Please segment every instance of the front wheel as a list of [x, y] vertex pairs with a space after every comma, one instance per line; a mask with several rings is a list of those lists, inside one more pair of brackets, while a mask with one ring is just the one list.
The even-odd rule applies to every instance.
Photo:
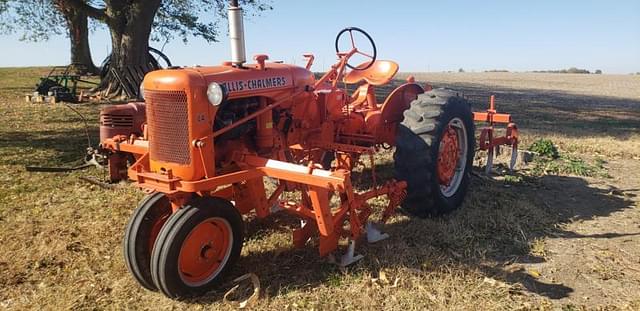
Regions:
[[239, 257], [243, 242], [243, 226], [242, 217], [230, 202], [219, 198], [211, 197], [205, 197], [196, 199], [173, 214], [161, 231], [153, 250], [151, 262], [151, 270], [154, 283], [162, 293], [171, 298], [179, 298], [197, 295], [207, 291], [214, 287], [230, 269]]
[[452, 91], [440, 89], [421, 94], [411, 104], [409, 109], [404, 112], [404, 119], [398, 130], [396, 140], [396, 150], [394, 156], [396, 179], [407, 181], [407, 197], [402, 204], [403, 209], [416, 216], [425, 217], [451, 212], [460, 206], [466, 194], [469, 182], [475, 146], [474, 127], [471, 109], [467, 101]]
[[136, 281], [146, 289], [154, 291], [157, 289], [153, 283], [150, 270], [150, 257], [157, 237], [161, 229], [166, 221], [172, 213], [171, 205], [169, 199], [162, 193], [153, 193], [144, 198], [134, 212], [127, 225], [123, 241], [123, 252], [126, 265], [128, 269]]

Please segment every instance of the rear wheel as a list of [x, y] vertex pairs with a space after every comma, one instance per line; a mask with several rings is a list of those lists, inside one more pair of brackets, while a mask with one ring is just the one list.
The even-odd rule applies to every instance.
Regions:
[[396, 140], [396, 150], [394, 155], [396, 179], [407, 181], [407, 197], [402, 204], [403, 209], [416, 216], [424, 217], [451, 212], [460, 206], [467, 192], [474, 153], [474, 126], [470, 107], [466, 100], [449, 90], [437, 89], [420, 95], [411, 104], [409, 109], [404, 112], [404, 120], [398, 129]]
[[153, 193], [144, 198], [139, 204], [130, 219], [125, 230], [125, 234], [123, 242], [123, 250], [125, 262], [127, 267], [137, 282], [147, 289], [154, 291], [157, 289], [152, 280], [150, 269], [150, 257], [157, 237], [162, 227], [172, 212], [170, 201], [163, 193]]
[[161, 231], [152, 254], [151, 270], [154, 283], [167, 297], [178, 298], [191, 296], [203, 293], [215, 286], [230, 269], [239, 257], [243, 242], [243, 226], [242, 217], [230, 202], [219, 198], [207, 197], [197, 199], [173, 214]]

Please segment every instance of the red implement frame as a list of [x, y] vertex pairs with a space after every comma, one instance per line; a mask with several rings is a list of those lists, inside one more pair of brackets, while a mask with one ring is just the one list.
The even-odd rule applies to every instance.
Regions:
[[[356, 193], [352, 186], [349, 171], [341, 169], [332, 172], [318, 168], [313, 164], [305, 166], [260, 157], [255, 155], [236, 153], [233, 158], [243, 169], [239, 171], [195, 181], [186, 181], [174, 176], [170, 170], [162, 174], [149, 172], [148, 152], [127, 170], [130, 178], [136, 181], [138, 186], [166, 193], [172, 201], [172, 205], [177, 209], [194, 195], [213, 195], [231, 199], [240, 192], [245, 196], [244, 200], [251, 203], [259, 218], [267, 217], [273, 210], [283, 210], [304, 219], [307, 224], [301, 228], [293, 231], [293, 239], [295, 247], [302, 247], [314, 234], [319, 234], [319, 254], [325, 257], [337, 248], [339, 239], [343, 237], [355, 240], [361, 236], [371, 211], [366, 201], [385, 194], [390, 200], [382, 215], [381, 222], [385, 223], [405, 196], [406, 182], [391, 180], [383, 185], [361, 193]], [[291, 182], [303, 191], [303, 200], [299, 202], [278, 199], [280, 195]], [[281, 180], [277, 189], [267, 198], [262, 185], [262, 177], [269, 177]], [[237, 187], [244, 182], [251, 182], [250, 188], [263, 188], [258, 191], [243, 192]], [[119, 150], [131, 151], [138, 147], [125, 141], [117, 144]], [[333, 192], [340, 197], [340, 204], [332, 209], [328, 199]], [[251, 211], [235, 203], [240, 212]]]
[[[495, 95], [491, 95], [489, 108], [484, 112], [473, 112], [474, 121], [487, 123], [487, 125], [481, 129], [478, 145], [479, 149], [482, 150], [489, 151], [489, 157], [493, 157], [493, 150], [502, 145], [512, 146], [512, 152], [516, 152], [518, 143], [518, 129], [516, 124], [512, 122], [511, 115], [503, 113], [498, 113], [495, 107]], [[495, 130], [494, 126], [500, 124], [507, 124], [505, 136], [496, 136]], [[488, 166], [488, 172], [490, 169], [490, 164]], [[512, 160], [511, 167], [514, 164]], [[491, 163], [491, 159], [487, 162]]]

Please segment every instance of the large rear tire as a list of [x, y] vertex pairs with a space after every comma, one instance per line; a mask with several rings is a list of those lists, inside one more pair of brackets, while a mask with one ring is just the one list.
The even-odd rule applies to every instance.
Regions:
[[182, 298], [201, 294], [216, 286], [238, 259], [242, 248], [244, 234], [242, 217], [231, 203], [223, 199], [212, 197], [204, 197], [196, 199], [173, 214], [162, 229], [159, 235], [151, 257], [151, 272], [154, 283], [161, 292], [170, 298]]
[[156, 291], [157, 289], [152, 280], [150, 269], [150, 257], [157, 237], [163, 225], [172, 213], [171, 204], [168, 198], [162, 193], [153, 193], [144, 198], [140, 203], [132, 215], [126, 227], [123, 242], [123, 250], [125, 262], [128, 269], [136, 281], [145, 288], [152, 291]]
[[413, 215], [420, 217], [433, 216], [451, 212], [460, 206], [467, 192], [475, 147], [474, 127], [471, 109], [467, 101], [450, 90], [437, 89], [419, 95], [411, 104], [409, 109], [404, 112], [404, 120], [399, 126], [396, 138], [396, 149], [394, 156], [396, 179], [406, 181], [408, 185], [406, 198], [402, 204], [403, 209]]

